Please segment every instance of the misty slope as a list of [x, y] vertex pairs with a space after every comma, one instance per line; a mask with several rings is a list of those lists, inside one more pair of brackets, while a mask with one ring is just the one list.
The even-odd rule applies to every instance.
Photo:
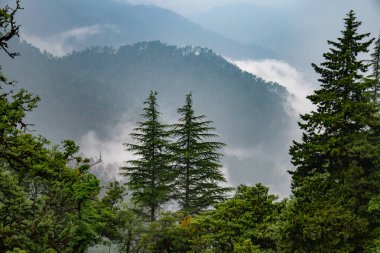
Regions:
[[[132, 46], [124, 46], [117, 49], [95, 47], [60, 58], [56, 58], [41, 54], [38, 49], [24, 43], [13, 47], [23, 55], [14, 60], [0, 63], [5, 73], [11, 78], [16, 79], [29, 90], [41, 96], [42, 101], [31, 119], [36, 125], [36, 130], [50, 139], [57, 141], [69, 138], [79, 140], [89, 131], [95, 131], [101, 140], [107, 141], [117, 133], [112, 128], [119, 124], [135, 124], [140, 118], [142, 103], [151, 89], [159, 91], [159, 103], [165, 119], [172, 122], [177, 119], [176, 108], [182, 106], [185, 94], [193, 90], [195, 110], [199, 114], [206, 114], [209, 119], [214, 121], [221, 138], [228, 146], [224, 151], [225, 155], [224, 161], [229, 170], [229, 176], [232, 184], [251, 183], [261, 181], [275, 186], [275, 190], [282, 191], [289, 186], [284, 171], [290, 167], [283, 161], [288, 161], [287, 151], [291, 135], [289, 131], [290, 119], [285, 110], [288, 93], [284, 88], [276, 84], [268, 83], [252, 75], [242, 71], [208, 49], [189, 47], [179, 48], [156, 42], [140, 42]], [[118, 148], [122, 149], [121, 144], [127, 140], [119, 139]]]
[[69, 0], [36, 0], [23, 2], [24, 9], [18, 18], [19, 22], [22, 26], [22, 37], [41, 49], [45, 49], [54, 54], [61, 54], [67, 51], [84, 49], [89, 46], [117, 46], [135, 43], [141, 41], [159, 40], [180, 46], [193, 45], [211, 48], [217, 52], [232, 57], [253, 57], [257, 58], [274, 56], [272, 52], [256, 45], [249, 45], [226, 38], [218, 34], [202, 28], [183, 17], [168, 10], [153, 6], [123, 4], [119, 2], [110, 0], [83, 0], [79, 1]]

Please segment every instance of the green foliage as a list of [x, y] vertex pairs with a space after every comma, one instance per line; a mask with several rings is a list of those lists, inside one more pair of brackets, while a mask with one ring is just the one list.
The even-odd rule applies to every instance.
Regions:
[[27, 253], [27, 251], [23, 250], [18, 249], [20, 248], [16, 248], [11, 251], [6, 251], [6, 253]]
[[[140, 159], [129, 161], [129, 166], [124, 168], [130, 180], [128, 185], [132, 191], [132, 197], [139, 206], [133, 209], [122, 204], [126, 188], [117, 182], [112, 182], [107, 188], [106, 195], [100, 200], [98, 196], [100, 191], [99, 180], [89, 172], [91, 167], [90, 160], [78, 156], [79, 148], [72, 140], [65, 140], [61, 146], [51, 146], [48, 140], [41, 136], [34, 136], [28, 132], [29, 125], [24, 122], [26, 114], [35, 108], [40, 99], [22, 89], [16, 92], [10, 88], [0, 95], [0, 232], [0, 252], [85, 252], [91, 246], [100, 242], [118, 244], [121, 250], [128, 252], [146, 252], [169, 251], [181, 252], [190, 247], [196, 252], [213, 249], [210, 245], [212, 237], [202, 234], [200, 242], [189, 217], [179, 224], [183, 214], [164, 213], [158, 221], [145, 224], [135, 210], [148, 208], [151, 222], [156, 219], [158, 209], [171, 198], [170, 192], [174, 183], [173, 158], [169, 152], [172, 148], [167, 139], [170, 134], [165, 125], [159, 123], [156, 99], [157, 93], [152, 92], [146, 101], [143, 116], [147, 121], [139, 122], [132, 136], [139, 144], [126, 144], [128, 150], [133, 151]], [[203, 139], [216, 136], [208, 132], [214, 130], [208, 121], [202, 121], [205, 116], [193, 116], [190, 94], [185, 106], [178, 111], [183, 116], [182, 123], [176, 125], [175, 133], [179, 140], [175, 148], [178, 166], [189, 165], [191, 182], [184, 187], [188, 190], [195, 188], [196, 190], [186, 192], [189, 197], [183, 206], [186, 214], [198, 212], [223, 198], [226, 189], [216, 185], [225, 180], [219, 170], [220, 166], [219, 162], [220, 154], [215, 151], [224, 145], [218, 142], [207, 142]], [[20, 7], [18, 0], [14, 9], [7, 6], [0, 11], [0, 23], [3, 29], [0, 45], [11, 58], [17, 54], [7, 51], [7, 41], [18, 33], [18, 26], [14, 24], [13, 16]], [[238, 252], [249, 250], [253, 252], [266, 246], [261, 242], [251, 241], [256, 237], [265, 241], [266, 235], [252, 235], [238, 240], [230, 239], [230, 246]], [[227, 212], [218, 208], [205, 216], [216, 220], [222, 217], [220, 212]], [[183, 139], [187, 137], [192, 140], [191, 145], [184, 145]], [[2, 75], [1, 80], [5, 85], [12, 84]], [[182, 135], [184, 131], [193, 132], [188, 135]], [[215, 230], [215, 239], [220, 237]], [[220, 220], [215, 223], [221, 225]]]
[[[17, 25], [14, 19], [16, 15], [17, 12], [21, 9], [20, 2], [19, 0], [16, 0], [13, 7], [7, 4], [1, 3], [0, 12], [0, 46], [2, 50], [6, 53], [12, 58], [19, 54], [10, 51], [8, 48], [8, 43], [14, 36], [18, 36], [19, 30], [19, 25]], [[0, 81], [4, 81], [3, 77], [4, 76], [0, 75]]]
[[[287, 209], [282, 218], [283, 222], [280, 227], [279, 233], [282, 238], [280, 243], [281, 251], [286, 252], [307, 252], [310, 248], [315, 252], [350, 252], [354, 251], [360, 235], [366, 234], [368, 222], [365, 218], [361, 217], [352, 209], [347, 207], [345, 196], [338, 196], [331, 184], [330, 175], [326, 173], [316, 175], [308, 178], [304, 183], [302, 187], [294, 193], [296, 197], [290, 201]], [[307, 242], [307, 247], [302, 246]]]
[[372, 57], [371, 61], [372, 73], [370, 76], [371, 80], [372, 82], [373, 80], [373, 96], [375, 101], [378, 102], [379, 102], [379, 98], [380, 80], [380, 34], [375, 42], [374, 51], [371, 55]]
[[117, 181], [112, 181], [114, 182], [110, 182], [106, 188], [107, 191], [105, 196], [102, 198], [101, 203], [106, 206], [112, 209], [113, 208], [118, 208], [119, 205], [123, 202], [123, 198], [124, 198], [126, 194], [126, 190], [125, 186], [124, 186]]
[[[296, 170], [291, 173], [293, 177], [293, 199], [278, 201], [277, 196], [271, 195], [268, 188], [260, 184], [252, 187], [241, 185], [231, 199], [225, 200], [225, 193], [230, 189], [219, 186], [225, 181], [221, 169], [219, 149], [225, 144], [208, 140], [217, 136], [204, 115], [196, 116], [193, 109], [191, 93], [187, 95], [185, 105], [177, 110], [182, 117], [170, 132], [167, 125], [160, 123], [156, 92], [152, 91], [145, 102], [142, 117], [146, 120], [139, 123], [131, 135], [136, 143], [125, 144], [128, 151], [132, 151], [137, 158], [122, 169], [132, 193], [133, 207], [125, 204], [126, 187], [116, 181], [108, 184], [104, 198], [98, 198], [101, 189], [97, 178], [90, 173], [91, 161], [78, 155], [79, 148], [72, 140], [64, 140], [61, 145], [53, 146], [43, 136], [35, 136], [28, 132], [29, 125], [25, 121], [26, 114], [35, 108], [40, 99], [23, 89], [16, 91], [6, 77], [1, 74], [0, 115], [0, 253], [47, 252], [86, 252], [89, 247], [101, 243], [111, 245], [118, 244], [120, 251], [131, 252], [267, 252], [380, 252], [380, 122], [378, 107], [380, 37], [376, 42], [371, 64], [373, 72], [366, 81], [365, 75], [369, 67], [359, 56], [367, 52], [372, 40], [361, 42], [370, 34], [357, 34], [360, 24], [351, 10], [345, 20], [345, 29], [337, 42], [328, 41], [332, 48], [324, 56], [326, 61], [319, 66], [313, 64], [315, 71], [320, 74], [321, 88], [308, 98], [316, 105], [317, 110], [301, 116], [303, 121], [300, 126], [304, 133], [301, 142], [295, 142], [290, 150]], [[7, 6], [0, 8], [0, 47], [12, 58], [17, 54], [8, 51], [8, 41], [18, 34], [18, 28], [13, 19], [20, 6], [17, 0], [14, 8]], [[160, 208], [175, 197], [181, 210], [175, 213], [167, 212], [157, 215]], [[178, 55], [192, 55], [185, 47]], [[153, 43], [154, 48], [163, 49], [161, 44]], [[175, 144], [168, 141], [173, 135], [176, 139]], [[190, 57], [195, 63], [202, 57]], [[203, 211], [213, 205], [214, 209]], [[223, 71], [232, 70], [227, 66]]]
[[[73, 141], [65, 141], [62, 147], [58, 146], [50, 147], [49, 142], [43, 136], [35, 136], [29, 133], [29, 126], [25, 121], [26, 114], [34, 109], [40, 99], [23, 89], [16, 91], [14, 85], [1, 75], [1, 90], [3, 91], [0, 95], [0, 252], [57, 252], [83, 252], [91, 245], [98, 241], [99, 220], [96, 207], [98, 194], [100, 189], [98, 180], [88, 172], [90, 165], [88, 159], [83, 159], [74, 155], [80, 150]], [[9, 51], [7, 42], [18, 33], [18, 27], [14, 21], [14, 15], [20, 7], [18, 0], [15, 7], [6, 6], [0, 10], [0, 23], [2, 30], [0, 37], [0, 46], [9, 56], [13, 57], [18, 54]]]
[[142, 247], [143, 252], [179, 252], [176, 248], [176, 241], [180, 238], [180, 234], [178, 234], [178, 215], [168, 212], [163, 212], [159, 220], [149, 223], [146, 231], [142, 235], [140, 243]]
[[228, 200], [218, 203], [213, 210], [202, 212], [194, 216], [189, 216], [185, 213], [181, 211], [177, 212], [165, 212], [161, 214], [159, 219], [145, 224], [132, 213], [130, 209], [126, 209], [125, 214], [129, 213], [128, 219], [130, 221], [124, 224], [125, 234], [124, 240], [119, 243], [120, 249], [126, 252], [208, 252], [260, 252], [265, 253], [276, 252], [277, 248], [278, 233], [281, 214], [286, 205], [286, 200], [278, 202], [276, 196], [268, 194], [268, 188], [258, 183], [255, 187], [249, 187], [243, 185], [239, 186], [234, 197]]
[[145, 221], [136, 213], [134, 208], [129, 207], [128, 205], [124, 205], [121, 210], [119, 214], [119, 218], [121, 226], [118, 228], [121, 238], [118, 244], [120, 250], [124, 252], [140, 252], [144, 245], [141, 244], [141, 238], [146, 231], [147, 230]]
[[287, 201], [277, 202], [277, 196], [268, 194], [268, 188], [258, 183], [255, 187], [250, 187], [242, 185], [238, 187], [235, 196], [230, 199], [215, 205], [215, 210], [207, 211], [192, 218], [188, 217], [180, 223], [180, 232], [176, 235], [182, 235], [182, 251], [177, 252], [276, 252], [277, 246], [277, 234], [279, 218], [282, 211], [285, 207]]
[[[14, 169], [13, 161], [9, 160], [11, 166], [5, 166], [1, 167], [2, 181], [0, 192], [0, 216], [5, 218], [0, 222], [0, 237], [3, 244], [1, 248], [5, 250], [11, 250], [16, 246], [20, 248], [39, 251], [55, 250], [59, 252], [63, 250], [67, 252], [82, 252], [98, 240], [98, 221], [96, 205], [98, 193], [100, 189], [98, 180], [92, 175], [79, 169], [80, 165], [75, 168], [66, 167], [68, 161], [58, 149], [48, 150], [42, 143], [38, 145], [38, 140], [27, 134], [19, 133], [17, 150], [22, 151], [27, 148], [31, 154], [20, 156], [17, 161], [17, 170]], [[33, 143], [34, 148], [39, 147], [39, 149], [29, 150], [29, 144]], [[31, 141], [24, 145], [20, 141], [25, 139]], [[6, 160], [2, 156], [3, 165], [7, 165]], [[25, 165], [29, 167], [20, 166]]]
[[224, 146], [222, 142], [209, 141], [209, 139], [217, 137], [217, 135], [210, 132], [216, 130], [209, 125], [213, 122], [204, 120], [206, 115], [195, 116], [192, 103], [192, 95], [191, 93], [186, 96], [186, 102], [184, 106], [177, 111], [181, 116], [180, 123], [174, 125], [173, 135], [178, 139], [173, 145], [175, 164], [178, 175], [176, 181], [177, 192], [176, 197], [182, 210], [187, 214], [194, 214], [199, 212], [223, 199], [226, 192], [231, 189], [222, 187], [219, 185], [226, 182], [223, 174], [220, 170], [221, 166], [220, 161], [221, 154], [217, 150]]
[[357, 21], [354, 12], [350, 11], [345, 19], [345, 28], [337, 42], [327, 41], [332, 47], [329, 52], [324, 54], [326, 61], [319, 66], [312, 64], [315, 70], [320, 76], [321, 88], [308, 97], [316, 106], [317, 110], [301, 116], [303, 122], [299, 124], [303, 131], [302, 142], [295, 142], [290, 149], [293, 163], [297, 169], [291, 173], [294, 198], [288, 212], [282, 235], [282, 248], [286, 252], [362, 252], [364, 247], [373, 237], [369, 235], [374, 228], [378, 226], [379, 216], [369, 215], [368, 210], [370, 200], [379, 193], [380, 186], [376, 174], [379, 170], [379, 159], [380, 143], [378, 131], [380, 124], [377, 105], [373, 101], [369, 91], [372, 89], [372, 84], [364, 80], [364, 75], [370, 66], [359, 55], [368, 52], [368, 48], [373, 40], [362, 41], [370, 34], [361, 34], [357, 32], [361, 22]]
[[[18, 183], [17, 177], [12, 175], [8, 172], [1, 168], [0, 173], [0, 244], [0, 248], [8, 248], [10, 249], [17, 246], [28, 245], [29, 242], [28, 233], [24, 233], [28, 230], [29, 225], [28, 218], [33, 214], [32, 206], [33, 202], [28, 199], [27, 194], [24, 190]], [[27, 222], [20, 223], [21, 220], [25, 220]]]
[[101, 219], [104, 223], [100, 232], [103, 239], [103, 243], [111, 245], [112, 244], [118, 245], [120, 250], [123, 252], [133, 252], [138, 251], [138, 248], [142, 246], [139, 243], [141, 235], [146, 229], [143, 221], [135, 211], [124, 202], [124, 198], [126, 194], [126, 190], [125, 186], [116, 181], [110, 183], [106, 188], [107, 190], [106, 194], [101, 201]]
[[149, 209], [147, 215], [152, 222], [157, 218], [157, 210], [170, 199], [170, 192], [172, 191], [173, 181], [175, 177], [171, 164], [172, 160], [168, 139], [170, 134], [167, 130], [168, 126], [160, 123], [158, 107], [156, 100], [157, 92], [151, 91], [150, 95], [144, 103], [144, 107], [142, 116], [146, 121], [137, 123], [138, 127], [134, 129], [134, 133], [129, 134], [138, 144], [126, 143], [127, 150], [132, 152], [138, 159], [128, 161], [128, 165], [122, 168], [123, 172], [122, 174], [127, 177], [128, 181], [127, 185], [132, 192], [132, 198], [138, 206]]
[[[357, 30], [361, 23], [357, 21], [352, 10], [345, 20], [345, 29], [342, 33], [344, 37], [338, 38], [339, 42], [327, 41], [333, 47], [330, 52], [323, 54], [327, 61], [318, 66], [313, 64], [314, 69], [321, 75], [321, 89], [307, 97], [319, 108], [315, 111], [301, 116], [304, 123], [300, 123], [301, 129], [305, 131], [301, 143], [295, 142], [290, 151], [292, 158], [292, 163], [297, 166], [297, 170], [292, 172], [295, 188], [299, 177], [306, 177], [315, 173], [338, 171], [346, 166], [350, 159], [342, 160], [351, 155], [346, 149], [350, 146], [345, 144], [351, 143], [351, 139], [360, 141], [365, 140], [370, 128], [377, 123], [375, 106], [369, 101], [368, 90], [368, 84], [362, 82], [363, 74], [369, 67], [364, 61], [358, 59], [358, 54], [368, 52], [368, 47], [372, 41], [360, 42], [370, 34], [357, 34]], [[362, 134], [361, 138], [355, 137]]]

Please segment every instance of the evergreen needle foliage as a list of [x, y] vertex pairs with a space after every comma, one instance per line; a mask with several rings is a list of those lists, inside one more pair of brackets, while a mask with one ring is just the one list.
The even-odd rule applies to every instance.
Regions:
[[127, 162], [127, 166], [121, 168], [123, 172], [122, 174], [128, 178], [128, 186], [132, 193], [132, 198], [137, 204], [143, 208], [148, 209], [148, 216], [151, 222], [156, 220], [159, 208], [170, 199], [170, 195], [172, 188], [175, 175], [171, 165], [172, 156], [170, 152], [169, 140], [170, 134], [168, 130], [169, 125], [160, 124], [159, 117], [160, 115], [156, 98], [158, 92], [152, 91], [144, 104], [142, 117], [147, 120], [137, 123], [138, 127], [130, 135], [137, 143], [128, 143], [124, 144], [127, 151], [132, 151], [136, 158]]
[[337, 42], [327, 41], [331, 46], [330, 51], [324, 54], [325, 61], [319, 66], [312, 64], [315, 70], [320, 76], [321, 88], [308, 97], [316, 106], [317, 110], [301, 116], [303, 122], [299, 124], [304, 133], [301, 142], [295, 142], [290, 149], [292, 163], [296, 166], [296, 170], [292, 172], [292, 187], [295, 200], [291, 207], [284, 235], [287, 239], [286, 252], [361, 252], [370, 241], [373, 230], [378, 224], [379, 218], [378, 214], [368, 214], [369, 201], [379, 194], [380, 187], [378, 178], [380, 145], [379, 132], [380, 123], [377, 107], [370, 96], [371, 83], [365, 81], [363, 75], [368, 71], [369, 65], [360, 58], [360, 54], [368, 52], [368, 48], [373, 40], [367, 38], [369, 33], [361, 34], [357, 32], [362, 22], [357, 21], [354, 12], [350, 11], [345, 19], [345, 28]]
[[342, 152], [343, 145], [353, 140], [354, 135], [362, 134], [367, 135], [375, 124], [377, 124], [376, 109], [370, 101], [368, 94], [369, 85], [363, 82], [363, 73], [367, 71], [370, 66], [363, 61], [358, 59], [358, 54], [368, 52], [368, 48], [372, 41], [360, 42], [370, 34], [358, 34], [357, 30], [361, 23], [356, 20], [352, 10], [345, 20], [345, 29], [342, 33], [343, 37], [338, 39], [339, 42], [327, 41], [332, 47], [329, 52], [324, 54], [326, 61], [319, 66], [312, 64], [316, 72], [321, 75], [321, 89], [308, 97], [317, 107], [316, 111], [300, 116], [304, 122], [299, 125], [304, 132], [301, 144], [296, 141], [290, 150], [293, 164], [297, 166], [297, 170], [291, 173], [293, 177], [293, 186], [298, 187], [298, 180], [316, 173], [328, 172], [333, 173], [345, 168], [350, 159], [343, 159], [344, 155], [348, 156], [348, 152]]
[[372, 73], [370, 76], [372, 79], [374, 83], [373, 86], [374, 95], [374, 99], [376, 102], [380, 102], [378, 100], [380, 85], [380, 34], [375, 42], [374, 52], [371, 54], [372, 58], [371, 63], [372, 69]]
[[182, 210], [187, 214], [192, 214], [197, 213], [225, 198], [225, 193], [231, 189], [223, 187], [219, 184], [226, 182], [223, 173], [219, 170], [222, 166], [220, 163], [221, 154], [217, 151], [226, 144], [209, 140], [218, 136], [211, 132], [216, 129], [210, 126], [212, 121], [205, 120], [206, 115], [196, 116], [193, 109], [192, 95], [191, 93], [186, 96], [186, 101], [184, 107], [177, 109], [181, 117], [178, 124], [174, 124], [173, 134], [177, 139], [173, 146], [174, 150], [175, 166], [178, 173], [176, 183], [177, 193], [176, 197]]
[[[311, 65], [320, 76], [321, 88], [308, 97], [318, 109], [301, 116], [302, 141], [292, 143], [290, 151], [296, 170], [291, 172], [293, 197], [289, 200], [279, 201], [277, 197], [268, 193], [270, 189], [260, 184], [252, 187], [240, 185], [232, 199], [222, 201], [230, 188], [220, 186], [226, 181], [221, 170], [219, 149], [225, 145], [216, 141], [215, 129], [205, 115], [197, 116], [193, 109], [192, 93], [188, 94], [184, 105], [178, 111], [180, 118], [178, 123], [170, 126], [161, 123], [156, 91], [152, 91], [145, 101], [141, 120], [131, 134], [134, 143], [123, 144], [135, 157], [122, 168], [122, 174], [127, 177], [133, 203], [131, 207], [124, 202], [127, 188], [116, 181], [109, 184], [103, 197], [99, 199], [100, 181], [89, 171], [95, 163], [76, 155], [80, 148], [71, 140], [63, 141], [62, 145], [51, 146], [44, 137], [31, 135], [25, 120], [27, 114], [36, 108], [39, 98], [22, 89], [18, 90], [0, 73], [0, 253], [45, 252], [85, 253], [92, 246], [101, 243], [111, 246], [117, 244], [122, 252], [327, 252], [380, 252], [380, 120], [378, 95], [380, 82], [380, 37], [376, 40], [371, 62], [362, 59], [361, 54], [366, 53], [373, 40], [358, 32], [361, 23], [357, 21], [354, 12], [350, 11], [344, 21], [345, 27], [337, 41], [328, 41], [331, 50], [324, 54], [325, 62]], [[0, 50], [12, 58], [18, 54], [8, 49], [8, 41], [18, 34], [18, 27], [13, 18], [21, 7], [18, 0], [13, 0], [13, 6], [6, 5], [11, 1], [0, 4]], [[181, 211], [158, 214], [162, 206], [171, 200], [177, 200]], [[204, 211], [213, 204], [215, 209]]]

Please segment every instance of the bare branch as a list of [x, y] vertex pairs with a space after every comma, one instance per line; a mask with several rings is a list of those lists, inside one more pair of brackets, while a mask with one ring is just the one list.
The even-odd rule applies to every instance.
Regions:
[[19, 31], [20, 25], [17, 25], [14, 19], [14, 17], [16, 14], [18, 10], [23, 9], [20, 5], [20, 0], [16, 0], [16, 5], [15, 7], [11, 7], [8, 5], [0, 9], [0, 26], [2, 29], [2, 31], [0, 31], [0, 46], [9, 57], [13, 58], [18, 55], [19, 55], [19, 53], [10, 51], [8, 45], [9, 40], [11, 40], [14, 36], [19, 37]]

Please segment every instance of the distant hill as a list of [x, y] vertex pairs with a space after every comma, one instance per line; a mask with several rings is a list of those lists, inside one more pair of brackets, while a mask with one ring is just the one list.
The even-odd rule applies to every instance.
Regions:
[[[30, 119], [38, 132], [55, 141], [70, 138], [78, 140], [91, 130], [96, 132], [101, 140], [115, 139], [113, 127], [121, 123], [135, 124], [140, 118], [142, 103], [151, 90], [157, 90], [159, 94], [158, 99], [163, 116], [168, 122], [177, 120], [176, 108], [182, 106], [186, 94], [193, 90], [195, 110], [199, 114], [205, 114], [209, 119], [214, 121], [221, 140], [228, 145], [224, 151], [225, 155], [224, 162], [229, 171], [230, 180], [235, 185], [241, 183], [252, 183], [261, 181], [274, 186], [274, 190], [281, 192], [288, 190], [288, 181], [285, 170], [289, 169], [287, 152], [291, 136], [289, 127], [292, 123], [286, 111], [288, 92], [280, 85], [266, 82], [256, 76], [242, 71], [208, 49], [197, 47], [187, 47], [179, 48], [156, 41], [139, 43], [129, 46], [123, 46], [117, 49], [106, 47], [94, 47], [59, 58], [41, 54], [39, 50], [26, 43], [18, 43], [12, 47], [22, 55], [14, 60], [4, 61], [3, 57], [0, 64], [9, 78], [18, 80], [20, 84], [32, 92], [41, 96], [42, 102]], [[117, 145], [119, 149], [126, 140], [120, 139]]]
[[81, 50], [90, 46], [117, 46], [136, 43], [140, 41], [147, 41], [158, 40], [179, 46], [193, 45], [211, 48], [218, 53], [231, 57], [246, 58], [261, 58], [274, 57], [274, 53], [264, 47], [251, 44], [245, 44], [228, 38], [206, 29], [171, 11], [154, 6], [140, 5], [131, 5], [109, 0], [35, 0], [31, 1], [23, 1], [24, 10], [20, 14], [18, 21], [22, 25], [23, 37], [39, 48], [47, 48], [52, 54], [62, 54], [59, 50]]
[[201, 12], [195, 13], [188, 17], [191, 21], [228, 38], [244, 43], [262, 46], [273, 51], [276, 58], [283, 60], [305, 70], [311, 70], [310, 63], [323, 60], [322, 55], [328, 48], [326, 41], [335, 37], [342, 27], [342, 19], [349, 10], [355, 10], [357, 16], [363, 23], [362, 29], [366, 32], [373, 32], [377, 33], [380, 20], [378, 0], [359, 1], [351, 0], [342, 0], [328, 1], [328, 9], [327, 6], [327, 1], [315, 0], [304, 1], [300, 0], [292, 1], [268, 1], [268, 3], [242, 3], [238, 1], [234, 3], [226, 5], [221, 5]]
[[[308, 67], [310, 63], [310, 50], [309, 43], [315, 47], [314, 40], [323, 35], [321, 27], [316, 24], [314, 15], [316, 15], [309, 5], [316, 7], [313, 0], [306, 3], [299, 1], [296, 3], [290, 1], [280, 7], [256, 4], [240, 3], [219, 6], [203, 12], [193, 14], [189, 19], [205, 28], [218, 33], [231, 39], [244, 43], [264, 46], [276, 53], [277, 57], [283, 60], [289, 61], [293, 64], [297, 64], [301, 66], [306, 63]], [[323, 45], [319, 38], [318, 43]], [[320, 23], [325, 22], [322, 19]], [[318, 47], [318, 55], [320, 51]]]
[[[240, 3], [235, 4], [223, 5], [204, 11], [192, 14], [189, 18], [194, 22], [201, 25], [207, 29], [209, 29], [232, 39], [247, 43], [251, 43], [256, 42], [271, 48], [278, 46], [279, 40], [285, 40], [286, 45], [289, 38], [295, 35], [294, 33], [303, 25], [299, 23], [297, 28], [297, 16], [288, 16], [289, 10], [282, 8], [277, 8], [272, 6], [268, 6], [256, 4]], [[250, 30], [247, 32], [247, 27]]]

